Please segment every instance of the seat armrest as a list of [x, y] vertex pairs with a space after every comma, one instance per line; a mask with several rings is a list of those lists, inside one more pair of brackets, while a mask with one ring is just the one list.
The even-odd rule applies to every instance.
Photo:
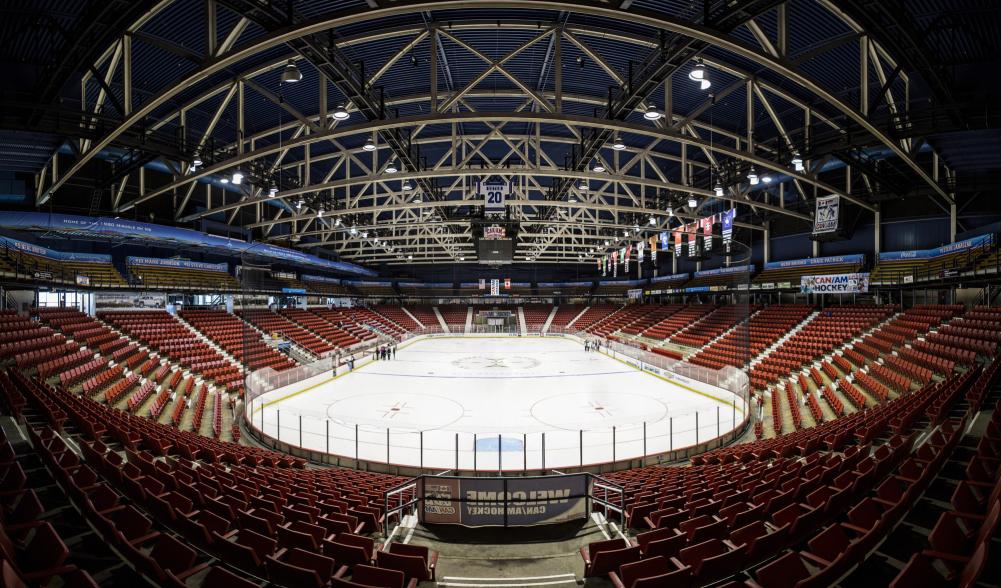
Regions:
[[407, 588], [417, 588], [418, 584], [418, 580], [415, 578], [411, 578], [407, 585]]
[[335, 573], [333, 577], [336, 578], [343, 578], [350, 570], [349, 566], [343, 564]]
[[[860, 535], [865, 535], [872, 531], [871, 529], [867, 529], [854, 525], [850, 523], [842, 523], [841, 526], [854, 532]], [[879, 522], [875, 523], [878, 527]]]
[[590, 566], [590, 560], [586, 545], [579, 548], [579, 552], [586, 566]]
[[133, 546], [133, 547], [137, 547], [142, 544], [153, 539], [155, 539], [162, 534], [158, 531], [152, 531], [145, 535], [138, 537], [134, 539], [128, 540], [129, 544]]
[[799, 554], [802, 557], [808, 560], [821, 568], [826, 568], [832, 563], [811, 553], [806, 551], [800, 551]]
[[271, 557], [272, 557], [277, 560], [280, 560], [283, 555], [288, 551], [288, 549], [283, 547], [283, 548], [278, 549]]
[[180, 573], [176, 574], [176, 577], [183, 582], [187, 578], [196, 574], [204, 570], [210, 566], [211, 562], [202, 562], [204, 563], [197, 564], [191, 568]]
[[920, 555], [927, 557], [958, 563], [962, 563], [964, 564], [969, 561], [970, 557], [968, 556], [959, 555], [931, 550], [922, 550]]
[[608, 575], [615, 588], [626, 588], [625, 586], [615, 571], [611, 571]]

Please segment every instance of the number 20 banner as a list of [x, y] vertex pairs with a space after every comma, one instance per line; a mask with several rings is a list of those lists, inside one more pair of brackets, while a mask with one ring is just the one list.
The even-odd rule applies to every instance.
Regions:
[[487, 212], [502, 212], [505, 208], [506, 199], [510, 193], [510, 184], [505, 182], [481, 182], [479, 185], [479, 195], [483, 197], [485, 201], [485, 208]]

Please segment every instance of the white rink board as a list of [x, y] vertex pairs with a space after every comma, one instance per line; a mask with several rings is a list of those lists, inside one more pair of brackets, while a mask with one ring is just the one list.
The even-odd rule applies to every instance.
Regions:
[[396, 360], [370, 362], [334, 379], [328, 373], [266, 394], [255, 400], [250, 408], [254, 427], [263, 428], [265, 434], [308, 449], [365, 460], [436, 469], [518, 470], [543, 468], [542, 444], [545, 433], [545, 468], [557, 468], [615, 461], [683, 448], [730, 431], [743, 421], [742, 407], [730, 392], [684, 378], [682, 384], [653, 375], [603, 353], [585, 352], [581, 343], [564, 337], [445, 337], [425, 338], [399, 347]]

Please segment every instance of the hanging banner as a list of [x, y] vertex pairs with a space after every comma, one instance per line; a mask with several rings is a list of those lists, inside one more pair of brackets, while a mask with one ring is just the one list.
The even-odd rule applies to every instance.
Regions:
[[838, 223], [840, 208], [840, 197], [836, 195], [821, 197], [816, 198], [814, 229], [812, 233], [826, 233], [838, 231]]
[[722, 213], [722, 233], [724, 242], [726, 243], [730, 242], [732, 238], [733, 226], [735, 215], [735, 209], [730, 209]]
[[675, 255], [679, 258], [682, 254], [682, 231], [680, 230], [673, 231], [675, 243]]
[[712, 247], [712, 242], [713, 226], [716, 218], [714, 217], [706, 217], [699, 220], [704, 238], [704, 248], [706, 251], [710, 251]]
[[613, 277], [617, 277], [618, 256], [618, 252], [613, 250], [611, 256], [612, 265], [613, 269]]
[[630, 244], [625, 248], [624, 253], [624, 265], [628, 267], [628, 264], [631, 256], [632, 248], [632, 244]]
[[657, 236], [651, 236], [648, 240], [650, 248], [650, 254], [652, 263], [656, 266], [657, 258], [657, 246], [658, 240]]
[[500, 291], [499, 284], [500, 284], [499, 279], [493, 278], [495, 279], [491, 279], [490, 286], [490, 296], [498, 296]]
[[696, 233], [698, 228], [697, 223], [685, 224], [685, 232], [687, 233], [688, 243], [688, 253], [689, 257], [695, 257], [697, 254], [696, 244], [697, 245]]
[[832, 294], [863, 293], [868, 292], [869, 278], [869, 273], [854, 273], [848, 274], [801, 276], [801, 293], [808, 294]]
[[483, 290], [487, 289], [486, 288], [486, 281], [484, 278], [480, 278], [478, 282], [478, 289]]
[[504, 281], [504, 289], [506, 290], [510, 290], [511, 288], [511, 279], [509, 278], [505, 278]]
[[637, 259], [638, 263], [642, 263], [644, 259], [644, 255], [645, 243], [644, 241], [639, 241], [636, 246], [637, 252]]
[[478, 186], [479, 195], [484, 198], [485, 204], [485, 209], [487, 213], [502, 213], [505, 209], [506, 200], [510, 193], [510, 184], [506, 182], [488, 181], [490, 182], [480, 182]]

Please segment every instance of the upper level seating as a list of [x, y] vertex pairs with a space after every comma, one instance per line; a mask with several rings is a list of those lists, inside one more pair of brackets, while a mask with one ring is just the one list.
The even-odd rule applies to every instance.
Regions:
[[586, 308], [582, 305], [567, 304], [563, 304], [558, 307], [556, 312], [550, 325], [550, 328], [564, 328], [579, 315]]
[[935, 256], [930, 258], [926, 257], [878, 261], [870, 276], [870, 282], [880, 284], [898, 284], [939, 278], [950, 272], [960, 273], [974, 269], [979, 263], [989, 262], [992, 254], [996, 255], [996, 249], [992, 241], [973, 248]]
[[754, 366], [749, 375], [753, 386], [760, 389], [788, 374], [797, 371], [804, 365], [812, 362], [868, 330], [893, 313], [893, 308], [888, 306], [843, 306], [826, 308], [810, 321], [800, 330], [767, 355], [761, 362]]
[[281, 315], [302, 326], [326, 341], [340, 348], [350, 347], [360, 342], [359, 338], [347, 331], [325, 320], [314, 313], [300, 309], [285, 308], [281, 310]]
[[767, 268], [754, 277], [753, 283], [767, 283], [790, 282], [794, 287], [798, 287], [802, 276], [821, 275], [833, 275], [859, 272], [863, 268], [863, 263], [836, 263], [832, 264], [778, 268]]
[[239, 368], [193, 333], [173, 316], [164, 311], [146, 310], [142, 311], [108, 311], [99, 313], [99, 318], [114, 326], [119, 330], [179, 364], [203, 375], [229, 390], [238, 391], [243, 389], [243, 378]]
[[101, 287], [111, 287], [126, 286], [126, 282], [111, 262], [90, 262], [67, 260], [55, 260], [10, 248], [6, 248], [6, 257], [0, 255], [7, 267], [20, 273], [33, 276], [37, 273], [50, 274], [54, 280], [75, 284], [78, 276], [86, 276], [90, 281], [90, 286]]
[[455, 325], [465, 325], [468, 311], [468, 307], [464, 305], [443, 305], [438, 307], [440, 313], [446, 324], [450, 326]]
[[724, 336], [703, 349], [688, 360], [692, 363], [715, 369], [728, 365], [742, 367], [781, 337], [787, 333], [798, 323], [808, 316], [813, 308], [808, 305], [773, 305], [752, 315], [748, 321], [740, 323]]
[[303, 276], [304, 280], [305, 288], [310, 292], [335, 296], [342, 296], [349, 294], [348, 288], [338, 283], [334, 283], [323, 281], [319, 281], [309, 280], [307, 276]]
[[673, 344], [685, 345], [698, 348], [708, 343], [731, 328], [739, 321], [743, 320], [758, 309], [736, 305], [730, 305], [717, 308], [711, 305], [700, 305], [685, 315], [692, 316], [693, 320], [686, 323], [675, 322], [672, 326], [679, 330], [669, 339]]
[[203, 289], [227, 291], [238, 290], [240, 285], [234, 277], [225, 271], [215, 271], [203, 269], [181, 268], [154, 266], [130, 265], [129, 270], [134, 278], [143, 286], [150, 288]]
[[552, 305], [540, 304], [526, 304], [523, 309], [526, 325], [529, 331], [538, 331], [543, 327], [553, 309]]
[[181, 312], [182, 318], [223, 349], [251, 370], [268, 367], [278, 371], [294, 367], [295, 363], [273, 348], [264, 343], [259, 333], [232, 314], [221, 310], [199, 310], [186, 309]]
[[441, 326], [432, 306], [426, 305], [408, 305], [407, 308], [414, 317], [423, 324], [424, 327], [436, 328]]
[[371, 308], [375, 312], [396, 325], [406, 332], [410, 332], [415, 331], [418, 327], [417, 323], [404, 311], [402, 307], [394, 305], [377, 305]]
[[288, 339], [308, 352], [318, 357], [327, 354], [335, 349], [335, 345], [322, 339], [289, 319], [268, 310], [256, 310], [248, 309], [236, 311], [239, 316], [265, 333], [271, 335], [277, 334]]
[[396, 297], [397, 293], [391, 282], [380, 283], [374, 282], [347, 282], [346, 280], [345, 285], [352, 289], [356, 290], [361, 296], [376, 297]]

